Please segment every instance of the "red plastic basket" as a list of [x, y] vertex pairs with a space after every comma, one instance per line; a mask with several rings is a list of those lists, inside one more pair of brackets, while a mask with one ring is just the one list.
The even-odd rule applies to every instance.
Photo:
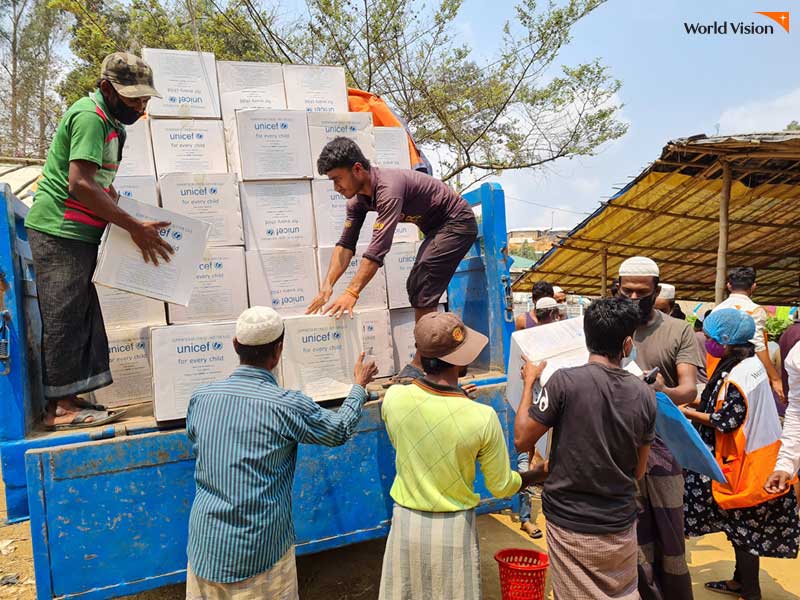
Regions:
[[497, 552], [494, 557], [499, 566], [499, 571], [502, 600], [545, 600], [545, 594], [546, 574], [549, 563], [547, 554], [539, 551], [527, 549], [510, 548]]

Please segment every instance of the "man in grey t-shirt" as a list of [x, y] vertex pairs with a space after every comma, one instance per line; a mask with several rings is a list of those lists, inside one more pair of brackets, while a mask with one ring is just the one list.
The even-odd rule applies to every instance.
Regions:
[[[425, 236], [407, 281], [407, 293], [417, 321], [426, 313], [436, 311], [440, 297], [445, 291], [457, 267], [477, 238], [477, 222], [471, 208], [463, 198], [442, 182], [428, 175], [412, 170], [380, 169], [371, 165], [355, 142], [346, 137], [337, 137], [324, 147], [317, 162], [318, 172], [332, 180], [336, 191], [348, 198], [346, 218], [342, 235], [334, 251], [325, 279], [317, 296], [307, 309], [307, 315], [322, 310], [339, 318], [347, 313], [351, 315], [361, 292], [376, 274], [391, 246], [396, 226], [401, 222], [415, 223]], [[377, 211], [371, 242], [355, 275], [343, 294], [326, 307], [336, 283], [346, 271], [355, 252], [360, 231], [368, 211]], [[397, 377], [414, 379], [423, 376], [418, 353]]]
[[533, 386], [544, 366], [526, 362], [523, 368], [524, 392], [515, 418], [515, 444], [518, 451], [529, 450], [548, 429], [552, 428], [552, 440], [542, 501], [543, 511], [547, 519], [547, 536], [553, 586], [559, 599], [580, 600], [591, 598], [637, 598], [636, 480], [644, 474], [650, 445], [655, 437], [656, 404], [654, 391], [637, 377], [621, 368], [621, 361], [633, 353], [633, 335], [638, 323], [638, 309], [631, 301], [620, 298], [604, 298], [591, 303], [584, 316], [584, 335], [590, 355], [586, 365], [558, 370], [550, 377], [536, 400], [531, 402]]

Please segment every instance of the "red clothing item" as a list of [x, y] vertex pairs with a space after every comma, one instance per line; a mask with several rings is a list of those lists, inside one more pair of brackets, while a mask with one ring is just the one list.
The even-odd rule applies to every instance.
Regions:
[[371, 196], [359, 194], [347, 201], [347, 215], [342, 235], [337, 245], [355, 251], [360, 231], [368, 211], [377, 211], [378, 215], [374, 225], [371, 243], [363, 256], [381, 265], [386, 254], [390, 249], [396, 227], [399, 222], [415, 223], [426, 236], [449, 221], [474, 221], [474, 214], [465, 200], [448, 186], [436, 178], [413, 170], [382, 169], [372, 166], [370, 170], [372, 188]]

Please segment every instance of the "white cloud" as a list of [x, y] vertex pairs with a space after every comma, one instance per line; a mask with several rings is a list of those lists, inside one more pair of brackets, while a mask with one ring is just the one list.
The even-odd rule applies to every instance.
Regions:
[[724, 110], [719, 118], [720, 134], [733, 134], [778, 131], [783, 130], [790, 121], [800, 119], [800, 87], [784, 95], [763, 100], [752, 102]]

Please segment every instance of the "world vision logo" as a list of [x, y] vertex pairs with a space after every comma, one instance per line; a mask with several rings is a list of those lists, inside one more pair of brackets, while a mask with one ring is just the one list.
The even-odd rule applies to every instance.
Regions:
[[748, 23], [741, 21], [713, 21], [713, 23], [683, 23], [686, 34], [691, 35], [774, 35], [776, 31], [776, 25], [788, 33], [790, 32], [790, 12], [763, 12], [759, 11], [754, 13], [774, 22], [776, 24], [752, 21]]

